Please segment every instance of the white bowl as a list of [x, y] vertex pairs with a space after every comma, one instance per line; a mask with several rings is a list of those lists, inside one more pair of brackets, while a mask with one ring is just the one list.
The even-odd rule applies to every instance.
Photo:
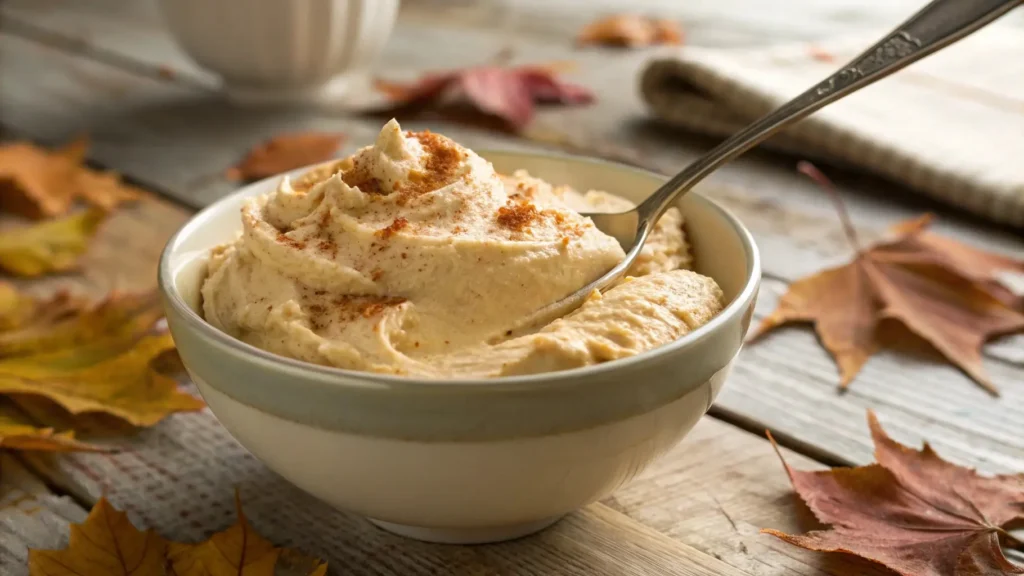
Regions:
[[380, 54], [390, 34], [397, 14], [398, 0], [160, 0], [160, 5], [169, 29], [185, 52], [200, 65], [221, 76], [229, 98], [242, 103], [280, 103], [316, 101], [328, 97], [336, 97], [343, 91], [347, 80], [370, 67]]
[[[568, 512], [606, 496], [679, 441], [711, 406], [739, 350], [751, 319], [760, 278], [759, 255], [750, 234], [732, 215], [695, 191], [679, 201], [694, 248], [697, 270], [716, 279], [729, 302], [723, 311], [704, 326], [674, 342], [638, 356], [589, 367], [553, 373], [475, 381], [425, 381], [321, 367], [274, 355], [238, 341], [207, 324], [198, 313], [207, 249], [233, 239], [241, 228], [239, 210], [244, 198], [268, 192], [277, 185], [278, 177], [252, 184], [204, 210], [181, 229], [164, 250], [159, 272], [169, 325], [184, 363], [215, 415], [238, 440], [269, 467], [299, 487], [341, 509], [366, 516], [387, 530], [424, 540], [465, 543], [510, 539], [541, 529]], [[553, 183], [601, 189], [638, 201], [661, 185], [664, 177], [619, 165], [565, 156], [482, 151], [501, 173], [522, 168]]]

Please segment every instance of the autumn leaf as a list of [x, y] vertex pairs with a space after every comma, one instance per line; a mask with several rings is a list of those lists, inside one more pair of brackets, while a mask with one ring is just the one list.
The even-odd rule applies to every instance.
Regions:
[[96, 171], [84, 165], [88, 144], [87, 139], [81, 138], [56, 151], [50, 151], [26, 142], [16, 142], [0, 146], [0, 210], [36, 219], [59, 216], [68, 212], [76, 199], [81, 198], [98, 207], [108, 211], [123, 202], [133, 201], [140, 197], [139, 190], [122, 182], [117, 173]]
[[94, 236], [105, 217], [105, 213], [97, 208], [79, 214], [26, 227], [5, 230], [0, 233], [0, 268], [8, 272], [22, 276], [32, 277], [54, 272], [72, 269], [80, 256], [88, 249], [90, 239]]
[[556, 76], [556, 70], [547, 66], [529, 66], [509, 67], [492, 65], [428, 74], [413, 83], [400, 83], [377, 80], [374, 86], [391, 100], [391, 105], [381, 112], [415, 111], [433, 108], [441, 111], [462, 104], [501, 121], [511, 130], [520, 130], [533, 119], [536, 104], [556, 104], [571, 105], [586, 104], [593, 101], [593, 96], [586, 88], [560, 81]]
[[61, 550], [30, 550], [28, 564], [30, 576], [161, 576], [165, 574], [167, 542], [152, 530], [140, 531], [133, 526], [124, 513], [113, 508], [105, 498], [101, 498], [83, 523], [72, 525], [68, 548]]
[[636, 48], [662, 44], [679, 45], [683, 43], [683, 32], [678, 23], [669, 20], [646, 17], [634, 14], [619, 14], [605, 17], [590, 23], [581, 30], [576, 39], [577, 45], [600, 45], [630, 48]]
[[1014, 521], [1024, 520], [1024, 474], [984, 477], [974, 471], [942, 460], [927, 444], [920, 450], [911, 449], [894, 441], [887, 436], [873, 413], [868, 411], [868, 419], [875, 446], [876, 463], [866, 466], [810, 472], [791, 469], [769, 435], [797, 493], [819, 521], [832, 527], [794, 536], [770, 528], [762, 531], [797, 546], [816, 551], [852, 554], [883, 565], [904, 576], [987, 576], [1024, 574], [1024, 569], [1011, 563], [1000, 550], [1000, 536], [1019, 546], [1002, 527]]
[[29, 550], [29, 576], [327, 576], [327, 563], [290, 549], [276, 547], [253, 530], [244, 514], [236, 491], [237, 522], [225, 531], [215, 534], [207, 541], [197, 544], [184, 544], [168, 541], [152, 530], [141, 531], [134, 527], [124, 513], [116, 509], [104, 498], [100, 498], [84, 522], [72, 525], [69, 546], [62, 550]]
[[226, 530], [213, 535], [209, 540], [198, 544], [187, 544], [171, 543], [168, 556], [171, 576], [272, 576], [287, 567], [294, 573], [312, 576], [326, 576], [327, 564], [292, 551], [276, 547], [253, 530], [244, 514], [239, 496], [236, 491], [236, 505], [238, 516], [236, 523]]
[[141, 198], [144, 193], [139, 189], [123, 181], [120, 175], [112, 171], [101, 171], [84, 168], [78, 172], [78, 195], [92, 205], [106, 211], [111, 211], [120, 204], [135, 201]]
[[30, 416], [22, 411], [9, 399], [0, 400], [0, 448], [19, 450], [54, 451], [60, 452], [67, 451], [104, 451], [103, 447], [78, 441], [74, 436], [74, 432], [70, 430], [59, 432], [48, 426], [41, 426], [32, 420]]
[[930, 223], [930, 215], [921, 218], [904, 222], [893, 227], [896, 233], [912, 236], [912, 240], [907, 242], [901, 249], [916, 257], [929, 260], [948, 268], [957, 270], [962, 275], [977, 283], [982, 284], [987, 291], [1006, 305], [1019, 308], [1024, 302], [1024, 295], [1015, 294], [999, 281], [1002, 275], [1024, 275], [1024, 259], [1016, 259], [978, 249], [927, 231], [914, 234], [917, 229]]
[[91, 311], [60, 320], [47, 327], [31, 326], [22, 330], [0, 333], [0, 355], [18, 355], [0, 361], [0, 394], [27, 395], [45, 397], [73, 414], [100, 412], [116, 417], [136, 426], [151, 426], [173, 412], [200, 410], [204, 405], [200, 400], [180, 390], [174, 379], [153, 369], [152, 362], [162, 354], [174, 348], [170, 334], [154, 329], [153, 325], [161, 315], [159, 300], [153, 295], [135, 297], [114, 296]]
[[[862, 249], [840, 202], [840, 215], [857, 256], [849, 263], [793, 282], [773, 312], [763, 320], [752, 338], [756, 339], [776, 327], [793, 322], [812, 322], [825, 348], [832, 354], [839, 368], [841, 388], [845, 388], [874, 352], [880, 348], [885, 337], [900, 334], [887, 328], [883, 321], [896, 322], [927, 343], [993, 395], [999, 394], [984, 372], [980, 347], [990, 338], [1024, 330], [1024, 314], [1007, 305], [1011, 293], [995, 287], [995, 269], [1003, 267], [1020, 267], [1021, 263], [977, 250], [927, 232], [929, 217], [899, 224], [894, 239]], [[801, 170], [832, 192], [832, 184], [810, 164], [801, 163]]]
[[29, 325], [49, 325], [57, 320], [65, 318], [78, 311], [82, 310], [86, 305], [85, 299], [74, 296], [65, 291], [59, 292], [51, 297], [40, 299], [22, 292], [9, 282], [0, 281], [0, 333], [17, 329], [22, 329]]
[[114, 338], [133, 340], [149, 331], [163, 315], [158, 295], [153, 292], [127, 295], [113, 294], [98, 304], [88, 307], [82, 299], [63, 294], [32, 304], [37, 310], [31, 322], [25, 322], [0, 333], [0, 358], [33, 354], [43, 351], [63, 350]]
[[272, 176], [311, 164], [322, 162], [332, 158], [345, 139], [344, 134], [321, 132], [295, 132], [276, 136], [253, 148], [241, 162], [227, 171], [227, 178], [238, 180], [256, 180]]

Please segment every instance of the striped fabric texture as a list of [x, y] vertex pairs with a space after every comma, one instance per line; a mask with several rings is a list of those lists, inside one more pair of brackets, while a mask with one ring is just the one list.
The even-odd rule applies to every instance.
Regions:
[[[871, 171], [939, 201], [996, 222], [1020, 228], [1024, 227], [1024, 31], [993, 27], [984, 30], [814, 114], [770, 140], [764, 145], [805, 157], [839, 163]], [[880, 35], [844, 40], [831, 44], [801, 44], [751, 50], [683, 48], [649, 62], [642, 75], [641, 91], [652, 114], [666, 122], [693, 131], [714, 135], [727, 135], [817, 83], [869, 46]]]

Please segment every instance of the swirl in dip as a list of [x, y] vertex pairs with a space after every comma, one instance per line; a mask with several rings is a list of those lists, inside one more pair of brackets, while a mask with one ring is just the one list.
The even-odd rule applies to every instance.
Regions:
[[713, 280], [687, 270], [690, 260], [679, 211], [672, 209], [661, 219], [628, 278], [602, 294], [595, 294], [580, 309], [530, 335], [488, 344], [522, 317], [596, 279], [625, 257], [620, 245], [576, 211], [627, 210], [631, 202], [594, 190], [583, 195], [566, 187], [556, 187], [521, 172], [508, 176], [498, 175], [488, 161], [439, 134], [403, 132], [394, 119], [381, 130], [376, 143], [343, 160], [290, 181], [286, 176], [274, 192], [247, 201], [242, 210], [243, 232], [236, 242], [213, 249], [202, 290], [204, 318], [217, 328], [254, 346], [296, 359], [348, 369], [431, 378], [491, 377], [563, 370], [634, 355], [672, 341], [703, 324], [721, 310], [722, 293]]

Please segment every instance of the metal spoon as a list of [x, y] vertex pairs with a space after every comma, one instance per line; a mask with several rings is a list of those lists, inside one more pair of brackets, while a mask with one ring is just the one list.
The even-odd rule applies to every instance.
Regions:
[[621, 278], [637, 257], [657, 220], [677, 199], [718, 168], [797, 120], [969, 35], [993, 21], [1024, 1], [1020, 0], [935, 0], [848, 64], [823, 81], [732, 136], [689, 165], [632, 210], [621, 213], [585, 213], [601, 231], [617, 239], [626, 251], [626, 258], [601, 277], [560, 300], [542, 308], [522, 320], [501, 337], [506, 338], [526, 333], [578, 308], [594, 290], [603, 290]]

